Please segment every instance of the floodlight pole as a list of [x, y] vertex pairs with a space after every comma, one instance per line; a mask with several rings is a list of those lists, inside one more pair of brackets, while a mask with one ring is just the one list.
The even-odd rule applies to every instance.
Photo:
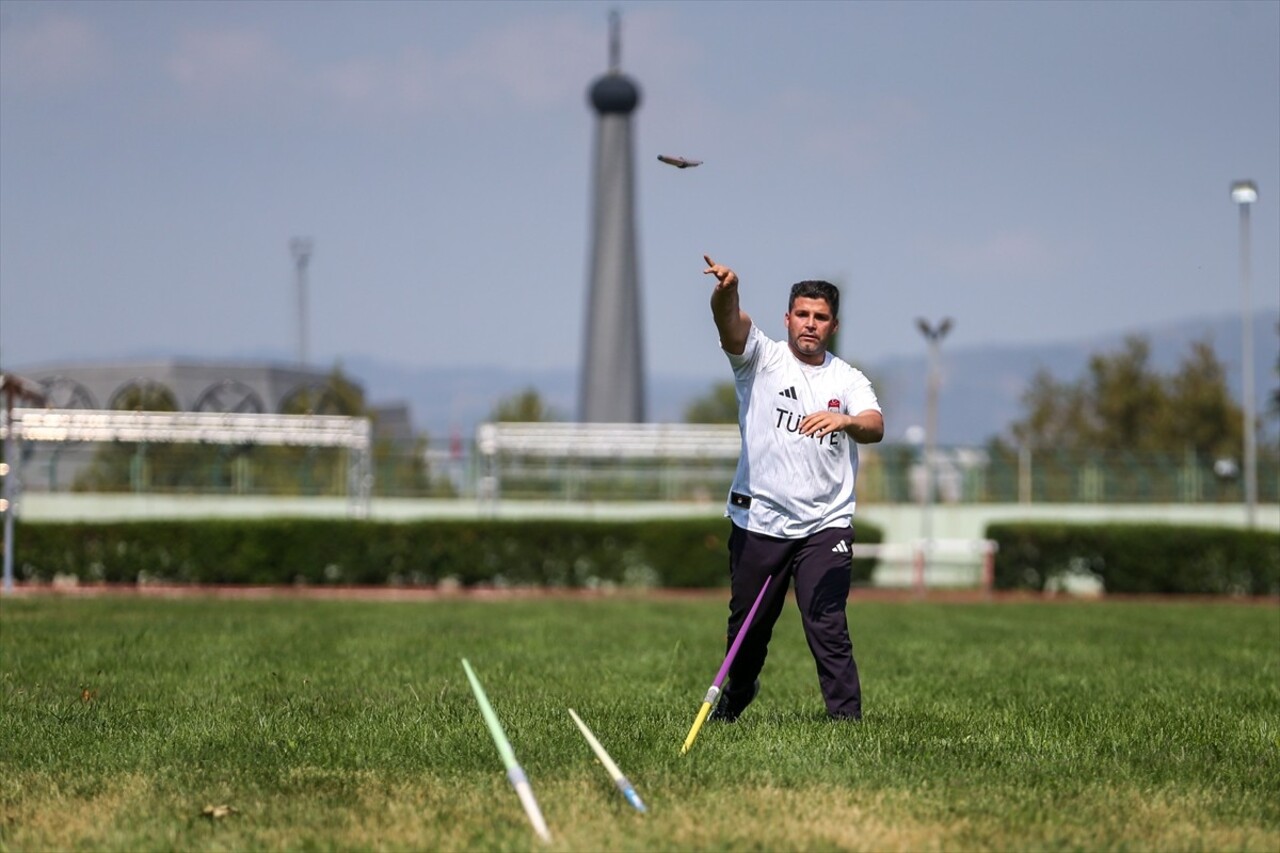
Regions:
[[929, 353], [928, 366], [926, 425], [923, 486], [921, 499], [922, 549], [920, 572], [926, 567], [931, 555], [933, 539], [932, 518], [932, 507], [935, 501], [935, 485], [936, 445], [938, 425], [938, 397], [941, 383], [940, 360], [940, 343], [953, 326], [952, 318], [944, 318], [935, 327], [921, 317], [916, 324], [927, 341]]
[[1231, 193], [1232, 199], [1239, 207], [1239, 256], [1242, 298], [1242, 376], [1244, 461], [1244, 494], [1247, 527], [1252, 528], [1256, 525], [1257, 487], [1257, 462], [1252, 309], [1250, 289], [1251, 270], [1250, 265], [1250, 205], [1258, 200], [1257, 186], [1251, 181], [1244, 180], [1233, 183]]
[[3, 479], [3, 490], [0, 499], [0, 512], [3, 516], [3, 573], [0, 589], [6, 595], [13, 591], [14, 581], [13, 551], [14, 547], [14, 517], [16, 512], [17, 482], [18, 468], [17, 464], [18, 450], [17, 440], [12, 423], [12, 404], [10, 396], [6, 391], [4, 403], [5, 431], [3, 462], [0, 462], [0, 475]]
[[4, 427], [3, 459], [0, 463], [0, 478], [2, 482], [0, 493], [0, 513], [3, 517], [3, 560], [0, 593], [11, 594], [14, 586], [14, 523], [17, 510], [18, 482], [21, 454], [18, 430], [14, 427], [13, 411], [17, 400], [26, 400], [35, 404], [47, 404], [47, 398], [42, 388], [34, 383], [15, 375], [0, 373], [0, 426]]
[[298, 328], [299, 339], [298, 346], [298, 365], [306, 366], [308, 360], [307, 321], [307, 301], [306, 290], [308, 265], [313, 249], [313, 241], [308, 238], [292, 238], [289, 244], [291, 253], [294, 260], [297, 292]]

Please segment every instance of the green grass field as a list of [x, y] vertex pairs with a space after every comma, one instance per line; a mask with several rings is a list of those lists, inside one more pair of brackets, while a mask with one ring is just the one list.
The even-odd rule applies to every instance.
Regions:
[[[793, 604], [778, 625], [759, 700], [736, 725], [707, 723], [689, 756], [678, 751], [723, 654], [723, 596], [627, 597], [400, 602], [35, 597], [0, 600], [0, 849], [19, 851], [82, 849], [141, 850], [1260, 850], [1280, 850], [1280, 609], [1273, 604], [1108, 602], [951, 604], [917, 601], [852, 603], [849, 613], [864, 686], [864, 722], [828, 723]], [[465, 655], [475, 668], [533, 786], [553, 836], [549, 848], [536, 839], [508, 782], [459, 661]], [[620, 796], [571, 721], [565, 708], [574, 707], [597, 734], [650, 807], [642, 816]], [[202, 815], [206, 805], [235, 809], [220, 819]]]

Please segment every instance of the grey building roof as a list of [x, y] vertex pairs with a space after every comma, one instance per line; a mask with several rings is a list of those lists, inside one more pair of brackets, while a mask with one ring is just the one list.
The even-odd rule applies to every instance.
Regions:
[[329, 372], [301, 367], [254, 363], [232, 363], [177, 360], [153, 360], [132, 362], [51, 364], [23, 370], [23, 375], [41, 384], [49, 398], [49, 405], [58, 408], [117, 408], [130, 390], [147, 390], [153, 393], [169, 392], [180, 411], [233, 411], [279, 413], [299, 392], [320, 390], [328, 385]]
[[[22, 376], [42, 386], [50, 408], [113, 409], [122, 407], [131, 396], [169, 395], [180, 411], [279, 413], [295, 411], [299, 395], [309, 395], [313, 412], [329, 415], [326, 393], [332, 371], [298, 366], [266, 363], [161, 359], [141, 361], [103, 362], [73, 362], [46, 364], [23, 369]], [[414, 437], [408, 409], [401, 401], [382, 406], [368, 405], [375, 418], [375, 437], [399, 444], [410, 443]], [[343, 378], [363, 393], [362, 383], [348, 375]]]

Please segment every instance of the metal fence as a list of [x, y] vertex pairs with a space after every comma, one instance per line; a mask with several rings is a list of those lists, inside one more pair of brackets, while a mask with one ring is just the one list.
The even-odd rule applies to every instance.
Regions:
[[[444, 449], [375, 448], [370, 463], [373, 497], [466, 497], [578, 501], [720, 501], [726, 495], [737, 463], [734, 454], [640, 455], [609, 451], [594, 454], [509, 450], [487, 455], [474, 445]], [[273, 448], [240, 444], [187, 446], [79, 441], [56, 444], [25, 443], [15, 466], [25, 492], [123, 492], [165, 494], [294, 495], [338, 496], [350, 493], [348, 449], [317, 447]], [[934, 500], [941, 504], [1007, 503], [1136, 503], [1243, 503], [1243, 486], [1235, 468], [1205, 457], [1128, 453], [1069, 454], [1049, 451], [997, 454], [978, 448], [938, 448], [935, 461]], [[862, 503], [904, 504], [921, 502], [926, 478], [917, 447], [885, 444], [861, 448], [858, 493]], [[1260, 503], [1280, 502], [1280, 467], [1274, 450], [1260, 453], [1258, 491]]]
[[[1179, 455], [1127, 452], [1076, 452], [1023, 450], [1004, 453], [975, 448], [939, 449], [934, 462], [934, 498], [941, 503], [1071, 503], [1075, 504], [1162, 503], [1243, 503], [1244, 492], [1238, 466], [1230, 461], [1188, 454]], [[884, 445], [863, 453], [859, 479], [860, 499], [882, 503], [917, 502], [922, 499], [926, 472], [915, 447]], [[1280, 496], [1280, 456], [1272, 448], [1259, 458], [1259, 502], [1275, 504]]]

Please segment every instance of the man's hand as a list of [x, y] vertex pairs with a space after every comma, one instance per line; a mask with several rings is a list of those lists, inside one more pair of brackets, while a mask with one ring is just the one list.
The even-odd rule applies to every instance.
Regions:
[[850, 425], [853, 419], [842, 413], [823, 410], [806, 415], [800, 422], [799, 431], [802, 435], [820, 438], [833, 432], [843, 430]]
[[751, 318], [740, 309], [738, 289], [738, 276], [733, 270], [721, 264], [716, 264], [709, 256], [704, 254], [704, 259], [708, 265], [703, 274], [713, 274], [716, 279], [716, 285], [711, 294], [710, 301], [713, 317], [719, 333], [721, 346], [727, 353], [738, 355], [743, 354], [751, 325]]
[[802, 435], [820, 438], [838, 430], [845, 432], [856, 441], [863, 444], [876, 443], [882, 440], [884, 432], [884, 425], [881, 413], [873, 410], [868, 410], [853, 416], [837, 412], [825, 411], [815, 412], [805, 416], [801, 421], [799, 431]]
[[728, 267], [721, 264], [716, 264], [709, 256], [704, 254], [704, 259], [707, 264], [707, 269], [704, 270], [704, 274], [712, 274], [717, 278], [716, 291], [731, 289], [736, 287], [738, 283], [738, 277], [736, 273]]

